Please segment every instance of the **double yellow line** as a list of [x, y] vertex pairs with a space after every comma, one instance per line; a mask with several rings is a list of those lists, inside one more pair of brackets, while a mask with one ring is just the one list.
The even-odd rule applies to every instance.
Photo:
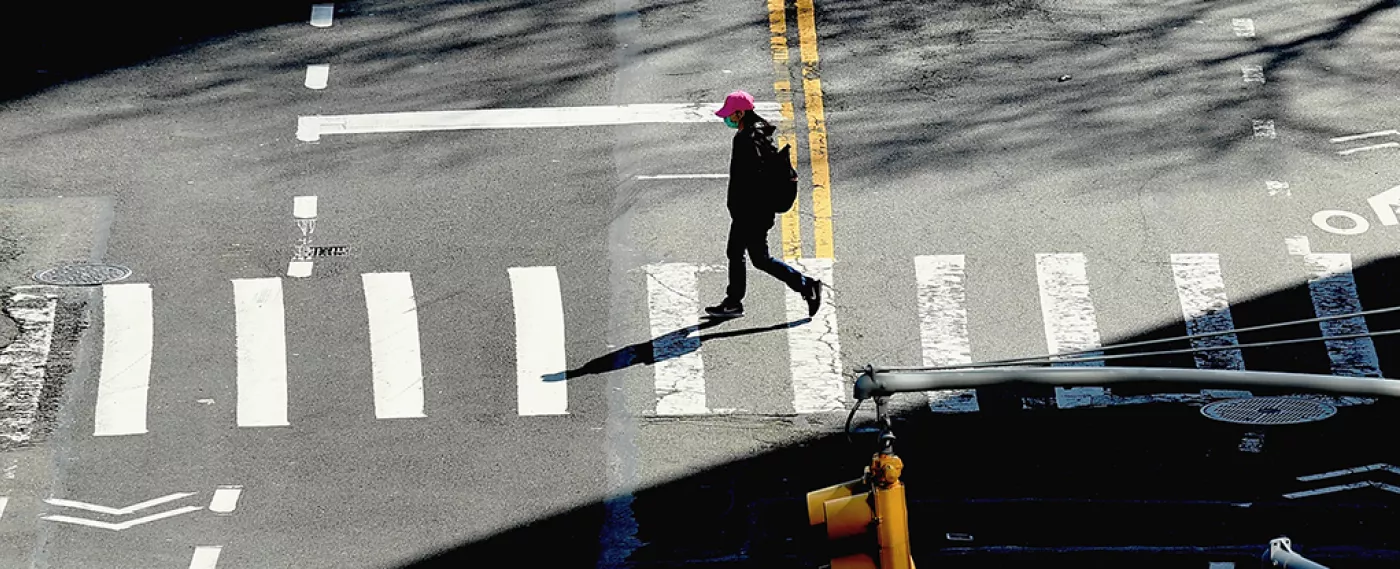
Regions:
[[[818, 64], [818, 53], [813, 0], [795, 0], [802, 71], [802, 90], [804, 97], [808, 139], [809, 163], [812, 176], [812, 226], [815, 258], [833, 258], [831, 191], [823, 101]], [[779, 129], [779, 145], [789, 144], [798, 149], [791, 85], [785, 0], [767, 0], [771, 35], [770, 40], [775, 76], [774, 86], [784, 118]], [[790, 259], [802, 258], [801, 200], [781, 218], [783, 258]], [[798, 152], [792, 154], [795, 167]]]

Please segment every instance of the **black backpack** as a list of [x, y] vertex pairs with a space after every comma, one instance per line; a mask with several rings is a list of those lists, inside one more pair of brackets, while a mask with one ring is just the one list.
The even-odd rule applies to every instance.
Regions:
[[764, 185], [772, 189], [768, 195], [770, 205], [774, 213], [784, 213], [790, 210], [795, 203], [797, 195], [797, 181], [798, 173], [792, 165], [791, 152], [791, 145], [785, 145], [779, 150], [773, 153], [772, 149], [777, 147], [769, 138], [762, 146], [768, 152], [763, 152], [762, 173]]

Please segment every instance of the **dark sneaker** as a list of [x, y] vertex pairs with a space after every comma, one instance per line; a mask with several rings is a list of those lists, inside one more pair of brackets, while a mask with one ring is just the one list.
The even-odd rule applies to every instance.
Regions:
[[802, 295], [803, 299], [807, 301], [809, 312], [809, 317], [813, 317], [818, 310], [820, 305], [821, 299], [822, 282], [818, 280], [812, 279], [808, 288]]
[[738, 305], [725, 303], [719, 305], [705, 308], [706, 314], [712, 317], [721, 318], [735, 318], [744, 316], [742, 305]]

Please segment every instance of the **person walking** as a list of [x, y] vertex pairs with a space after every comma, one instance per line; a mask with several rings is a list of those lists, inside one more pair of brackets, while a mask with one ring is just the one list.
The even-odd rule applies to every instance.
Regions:
[[731, 219], [726, 248], [729, 281], [725, 297], [718, 305], [704, 308], [711, 317], [732, 318], [744, 316], [742, 301], [747, 292], [745, 257], [746, 252], [754, 267], [780, 280], [807, 302], [809, 317], [815, 315], [820, 305], [822, 281], [807, 276], [771, 256], [768, 247], [768, 233], [775, 224], [776, 214], [765, 197], [778, 189], [767, 187], [762, 168], [764, 158], [778, 152], [772, 135], [776, 128], [754, 112], [754, 99], [748, 92], [736, 91], [729, 94], [716, 115], [724, 118], [725, 125], [737, 130], [733, 138], [727, 194], [727, 206]]

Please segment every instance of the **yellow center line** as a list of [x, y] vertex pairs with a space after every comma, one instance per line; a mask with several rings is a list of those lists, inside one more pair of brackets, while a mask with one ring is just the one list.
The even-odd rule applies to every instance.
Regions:
[[801, 57], [803, 64], [802, 73], [813, 185], [813, 228], [816, 258], [833, 259], [834, 248], [833, 241], [830, 177], [823, 101], [818, 62], [817, 40], [813, 0], [796, 0]]
[[[794, 148], [791, 154], [794, 168], [797, 166], [798, 148], [794, 125], [794, 111], [791, 92], [791, 74], [788, 66], [789, 56], [786, 32], [785, 0], [767, 0], [771, 36], [770, 40], [775, 78], [774, 87], [784, 120], [779, 123], [778, 144], [780, 148], [784, 145], [790, 145]], [[781, 216], [782, 257], [789, 260], [801, 258], [800, 199], [790, 210]]]

